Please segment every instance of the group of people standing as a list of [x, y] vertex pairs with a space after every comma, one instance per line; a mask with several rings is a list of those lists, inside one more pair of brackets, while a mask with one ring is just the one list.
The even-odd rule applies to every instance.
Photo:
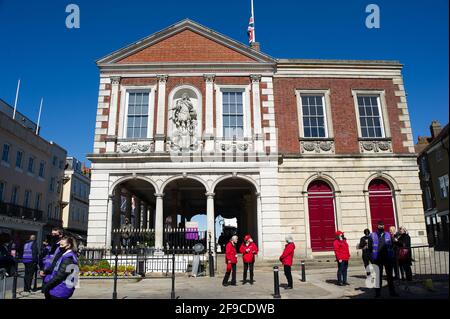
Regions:
[[[39, 269], [39, 274], [42, 279], [42, 286], [41, 290], [44, 294], [46, 299], [67, 299], [71, 297], [75, 289], [75, 278], [69, 278], [78, 264], [77, 244], [75, 238], [68, 236], [64, 236], [63, 231], [58, 228], [53, 228], [50, 239], [43, 242], [40, 251], [39, 250], [35, 235], [31, 235], [23, 246], [23, 251], [20, 257], [17, 261], [13, 258], [14, 263], [21, 261], [24, 265], [25, 269], [24, 274], [24, 292], [32, 292], [32, 282], [35, 274]], [[17, 270], [17, 264], [12, 268]]]
[[[258, 253], [258, 247], [254, 242], [250, 235], [246, 235], [243, 242], [240, 247], [239, 250], [242, 256], [244, 266], [243, 279], [243, 285], [249, 283], [253, 286], [254, 280], [254, 269], [255, 257]], [[238, 242], [238, 236], [234, 235], [226, 245], [225, 250], [225, 256], [226, 270], [222, 285], [225, 286], [236, 286], [236, 275], [238, 259], [237, 251], [236, 247]], [[279, 259], [284, 267], [284, 272], [288, 283], [287, 284], [286, 289], [293, 289], [293, 281], [291, 272], [291, 268], [293, 263], [295, 247], [292, 236], [289, 235], [285, 237], [286, 243], [285, 248]], [[251, 280], [247, 281], [249, 271]], [[231, 274], [231, 282], [229, 282], [230, 276]]]
[[[398, 233], [394, 226], [390, 227], [389, 232], [385, 230], [385, 224], [380, 220], [377, 224], [377, 230], [371, 233], [369, 229], [364, 230], [364, 235], [360, 240], [358, 248], [362, 250], [362, 257], [367, 276], [371, 275], [369, 264], [377, 265], [378, 270], [376, 274], [378, 282], [375, 288], [376, 293], [376, 297], [380, 297], [382, 284], [383, 271], [385, 271], [387, 279], [389, 290], [391, 296], [398, 296], [395, 290], [394, 280], [400, 279], [399, 273], [401, 273], [402, 280], [412, 281], [412, 272], [411, 268], [412, 262], [411, 243], [411, 239], [405, 227], [400, 227]], [[350, 257], [349, 247], [343, 232], [337, 230], [334, 245], [334, 250], [338, 267], [337, 276], [339, 286], [348, 285], [347, 278], [347, 274], [348, 264]]]

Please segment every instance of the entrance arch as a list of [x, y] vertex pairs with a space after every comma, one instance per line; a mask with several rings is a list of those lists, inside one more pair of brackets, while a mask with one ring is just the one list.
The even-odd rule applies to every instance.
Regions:
[[[254, 184], [250, 181], [246, 179], [238, 177], [230, 177], [220, 181], [213, 187], [215, 195], [215, 218], [217, 230], [216, 241], [221, 246], [228, 241], [233, 234], [236, 234], [239, 238], [238, 246], [242, 242], [243, 238], [246, 234], [250, 234], [255, 242], [261, 247], [261, 244], [258, 232], [260, 225], [258, 225], [257, 190]], [[230, 221], [228, 226], [220, 221], [224, 219]], [[236, 225], [232, 222], [236, 218]], [[222, 218], [216, 218], [220, 216]]]
[[[110, 198], [111, 203], [110, 232], [110, 240], [108, 240], [112, 247], [127, 246], [133, 245], [132, 239], [124, 244], [120, 231], [127, 220], [133, 230], [138, 231], [147, 230], [155, 227], [155, 197], [156, 189], [154, 185], [146, 179], [140, 178], [123, 178], [116, 182], [113, 186]], [[154, 245], [154, 238], [149, 238], [147, 244]]]
[[384, 222], [386, 231], [390, 226], [396, 226], [396, 222], [392, 189], [388, 183], [382, 179], [375, 179], [370, 182], [368, 189], [369, 191], [369, 199], [371, 219], [372, 230], [377, 230], [377, 222], [381, 220]]
[[308, 185], [308, 199], [309, 221], [310, 230], [311, 248], [313, 252], [329, 251], [333, 249], [333, 243], [335, 236], [336, 227], [335, 216], [335, 206], [334, 193], [332, 187], [326, 182], [322, 180], [315, 180]]

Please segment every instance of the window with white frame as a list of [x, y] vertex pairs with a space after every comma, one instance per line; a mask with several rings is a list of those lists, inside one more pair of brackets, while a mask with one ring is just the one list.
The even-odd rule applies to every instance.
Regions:
[[11, 204], [16, 205], [17, 205], [19, 194], [19, 186], [13, 186], [11, 196]]
[[360, 136], [363, 138], [384, 138], [385, 136], [382, 113], [382, 109], [379, 95], [358, 95], [357, 98], [359, 118], [360, 128]]
[[24, 197], [24, 201], [23, 206], [27, 208], [29, 208], [31, 199], [31, 190], [25, 190]]
[[127, 122], [126, 129], [126, 138], [135, 139], [146, 138], [148, 133], [149, 106], [149, 91], [129, 91], [128, 94]]
[[300, 99], [301, 105], [301, 109], [303, 132], [303, 137], [308, 138], [324, 138], [328, 137], [326, 118], [325, 99], [324, 95], [312, 94], [301, 94]]
[[35, 204], [35, 208], [36, 210], [40, 210], [41, 209], [42, 195], [43, 194], [39, 193], [36, 196]]
[[20, 168], [22, 168], [23, 156], [23, 152], [19, 150], [18, 150], [16, 154], [16, 168], [22, 169]]
[[244, 114], [243, 105], [244, 91], [223, 91], [222, 94], [222, 99], [223, 133], [224, 138], [240, 138], [244, 136]]
[[9, 155], [11, 146], [9, 144], [5, 144], [3, 145], [2, 156], [2, 161], [8, 163], [9, 163]]
[[34, 166], [35, 158], [32, 156], [30, 156], [28, 162], [28, 172], [30, 173], [34, 173]]
[[39, 167], [39, 177], [44, 178], [45, 170], [45, 162], [43, 161], [41, 161]]
[[442, 199], [448, 198], [449, 190], [449, 183], [448, 174], [438, 178], [439, 181], [440, 195]]

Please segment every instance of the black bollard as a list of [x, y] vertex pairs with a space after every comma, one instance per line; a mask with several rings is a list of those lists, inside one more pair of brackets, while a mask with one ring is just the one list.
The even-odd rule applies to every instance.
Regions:
[[115, 255], [115, 260], [114, 275], [114, 279], [113, 294], [112, 299], [117, 299], [117, 282], [118, 278], [117, 277], [118, 259], [118, 253], [116, 250]]
[[273, 296], [276, 300], [277, 299], [281, 298], [280, 292], [279, 279], [279, 268], [276, 266], [273, 267], [274, 275], [274, 292]]
[[211, 243], [211, 234], [209, 234], [209, 255], [208, 253], [209, 258], [208, 262], [209, 266], [209, 276], [211, 277], [215, 277], [215, 273], [214, 258]]
[[17, 297], [17, 284], [18, 276], [17, 265], [15, 265], [13, 270], [14, 272], [13, 277], [12, 294], [12, 299], [16, 299]]
[[303, 260], [301, 263], [301, 280], [302, 282], [306, 282], [306, 278], [305, 263]]
[[175, 296], [175, 249], [173, 249], [172, 258], [172, 280], [171, 295], [171, 299], [176, 299]]

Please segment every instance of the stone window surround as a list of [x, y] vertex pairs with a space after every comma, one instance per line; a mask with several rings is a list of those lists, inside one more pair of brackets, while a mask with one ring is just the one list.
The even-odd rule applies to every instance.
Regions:
[[[352, 90], [352, 94], [354, 101], [355, 112], [356, 116], [356, 120], [358, 131], [358, 138], [364, 140], [368, 140], [391, 139], [391, 133], [389, 124], [387, 106], [385, 94], [385, 90]], [[358, 96], [363, 96], [366, 95], [374, 95], [378, 96], [379, 109], [381, 118], [382, 130], [383, 137], [363, 138], [361, 133], [362, 133], [360, 121], [360, 118], [358, 102]]]
[[243, 104], [244, 120], [243, 118], [244, 126], [244, 131], [243, 138], [246, 139], [252, 138], [251, 133], [251, 106], [250, 102], [251, 96], [250, 92], [251, 88], [251, 85], [221, 85], [215, 84], [214, 88], [216, 92], [216, 138], [221, 140], [224, 139], [223, 134], [223, 97], [222, 93], [225, 91], [243, 91]]
[[[313, 140], [326, 139], [334, 139], [334, 132], [333, 128], [331, 108], [330, 95], [330, 89], [322, 90], [319, 89], [315, 90], [309, 90], [297, 89], [295, 92], [297, 99], [297, 109], [298, 121], [299, 137], [302, 139], [309, 139]], [[326, 137], [305, 137], [304, 134], [303, 121], [302, 102], [301, 95], [322, 95], [323, 102], [324, 108], [325, 125], [325, 129]]]
[[155, 99], [156, 85], [138, 86], [128, 86], [120, 85], [121, 98], [120, 105], [119, 120], [118, 135], [119, 139], [127, 139], [126, 132], [127, 121], [128, 111], [128, 101], [130, 92], [145, 92], [149, 93], [149, 105], [148, 109], [149, 113], [148, 120], [148, 125], [147, 138], [149, 139], [153, 138], [154, 123], [155, 105]]

